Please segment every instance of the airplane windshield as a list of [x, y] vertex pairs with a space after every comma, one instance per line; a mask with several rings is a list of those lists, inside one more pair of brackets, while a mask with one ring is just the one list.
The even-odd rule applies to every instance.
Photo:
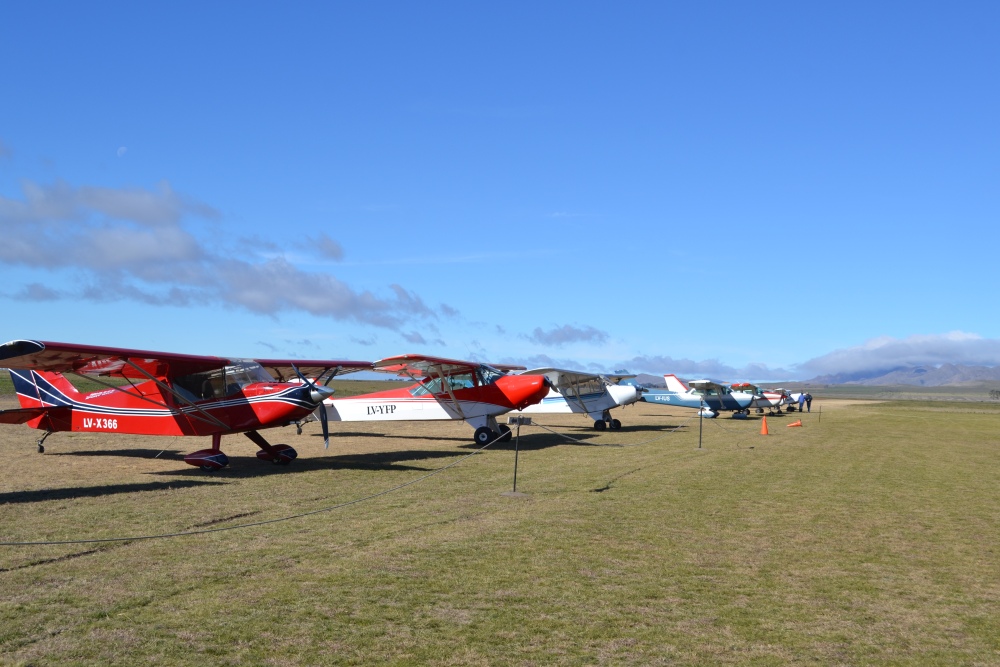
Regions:
[[244, 386], [254, 383], [265, 383], [275, 381], [258, 363], [251, 361], [241, 361], [221, 369], [174, 378], [173, 387], [176, 392], [191, 401], [196, 401], [220, 398], [240, 393]]
[[486, 385], [495, 383], [497, 379], [504, 376], [504, 373], [490, 366], [482, 365], [475, 371], [480, 385]]

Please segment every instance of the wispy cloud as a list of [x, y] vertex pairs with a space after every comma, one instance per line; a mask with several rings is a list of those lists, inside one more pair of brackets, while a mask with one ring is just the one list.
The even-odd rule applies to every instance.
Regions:
[[594, 327], [590, 326], [579, 327], [571, 325], [564, 325], [546, 331], [537, 326], [530, 335], [522, 335], [523, 338], [540, 345], [559, 347], [572, 343], [580, 342], [600, 344], [606, 342], [609, 338], [609, 334]]
[[[425, 304], [420, 296], [398, 284], [388, 285], [388, 297], [353, 288], [331, 274], [302, 270], [282, 257], [258, 258], [249, 253], [231, 253], [207, 248], [183, 223], [192, 219], [220, 220], [220, 213], [209, 205], [178, 193], [166, 182], [151, 190], [132, 188], [73, 187], [61, 181], [47, 186], [25, 181], [22, 200], [0, 197], [0, 226], [4, 231], [4, 241], [0, 246], [0, 264], [55, 270], [82, 270], [86, 278], [74, 294], [34, 283], [6, 296], [17, 299], [50, 300], [61, 298], [80, 298], [96, 301], [129, 300], [154, 305], [184, 305], [192, 303], [217, 303], [271, 316], [284, 311], [297, 311], [340, 320], [352, 320], [394, 330], [413, 319], [437, 319], [437, 313]], [[321, 234], [317, 240], [324, 255], [334, 258], [343, 251], [337, 242]]]
[[829, 374], [854, 374], [868, 372], [888, 371], [899, 368], [919, 366], [937, 366], [947, 363], [962, 365], [1000, 366], [1000, 340], [984, 338], [976, 334], [954, 331], [945, 334], [915, 335], [900, 339], [889, 337], [881, 337], [869, 340], [858, 346], [837, 350], [797, 365], [803, 374], [813, 376]]
[[322, 257], [336, 261], [341, 261], [344, 256], [344, 251], [340, 243], [332, 239], [326, 234], [322, 232], [316, 237], [307, 237], [307, 244], [322, 256]]
[[712, 359], [697, 361], [689, 359], [675, 359], [669, 356], [659, 355], [642, 355], [621, 362], [617, 367], [628, 369], [632, 372], [659, 375], [666, 373], [672, 373], [691, 378], [706, 378], [761, 381], [788, 378], [794, 375], [791, 371], [781, 368], [771, 368], [764, 364], [753, 363], [738, 367], [726, 364], [717, 359]]

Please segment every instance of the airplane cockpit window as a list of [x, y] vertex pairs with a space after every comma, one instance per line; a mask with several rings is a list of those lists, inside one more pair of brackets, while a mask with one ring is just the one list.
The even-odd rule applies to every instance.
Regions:
[[504, 376], [505, 374], [497, 369], [486, 365], [481, 365], [475, 372], [481, 386], [495, 383], [497, 379]]
[[441, 378], [427, 378], [419, 384], [410, 389], [410, 394], [415, 397], [422, 396], [431, 393], [440, 393], [443, 391]]
[[604, 382], [599, 377], [582, 381], [564, 384], [556, 389], [564, 396], [587, 396], [602, 393], [606, 391]]
[[189, 401], [199, 401], [220, 398], [240, 393], [247, 384], [273, 382], [273, 380], [261, 366], [255, 362], [247, 361], [227, 366], [221, 369], [174, 378], [173, 387], [176, 392]]
[[456, 374], [447, 378], [447, 382], [452, 391], [474, 387], [473, 377], [471, 373], [464, 373], [462, 374]]

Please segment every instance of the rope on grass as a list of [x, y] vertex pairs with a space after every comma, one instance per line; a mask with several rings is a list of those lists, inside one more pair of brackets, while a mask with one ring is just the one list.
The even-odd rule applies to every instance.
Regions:
[[499, 434], [496, 438], [474, 451], [444, 466], [417, 478], [382, 491], [331, 506], [278, 518], [228, 526], [169, 533], [123, 537], [100, 538], [51, 541], [0, 542], [0, 547], [15, 546], [41, 546], [119, 542], [174, 538], [243, 529], [282, 522], [340, 509], [377, 498], [416, 484], [445, 471], [482, 452], [503, 438], [504, 434]]
[[574, 438], [564, 433], [559, 432], [533, 420], [532, 426], [536, 426], [565, 439], [586, 446], [625, 448], [626, 447], [634, 447], [646, 445], [663, 439], [683, 427], [687, 422], [694, 418], [690, 417], [680, 422], [677, 426], [664, 432], [660, 435], [654, 438], [648, 440], [635, 443], [615, 444], [595, 443]]

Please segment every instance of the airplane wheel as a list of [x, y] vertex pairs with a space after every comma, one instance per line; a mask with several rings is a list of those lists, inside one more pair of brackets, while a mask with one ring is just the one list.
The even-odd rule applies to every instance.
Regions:
[[756, 408], [756, 412], [759, 414], [761, 414], [764, 412], [763, 408]]
[[599, 420], [595, 421], [594, 426], [595, 430], [602, 431], [606, 429], [607, 425], [603, 420]]
[[477, 428], [474, 434], [474, 439], [477, 444], [484, 445], [492, 441], [496, 436], [490, 428], [484, 426]]
[[511, 430], [508, 426], [504, 425], [498, 425], [501, 435], [501, 442], [510, 442], [513, 436]]
[[203, 465], [199, 466], [200, 469], [206, 472], [213, 472], [217, 470], [215, 467], [207, 465]]
[[38, 454], [39, 453], [44, 453], [45, 450], [43, 445], [39, 444], [37, 447]]
[[610, 428], [614, 430], [617, 430], [621, 428], [621, 424], [620, 420], [616, 419], [612, 419], [610, 423]]

